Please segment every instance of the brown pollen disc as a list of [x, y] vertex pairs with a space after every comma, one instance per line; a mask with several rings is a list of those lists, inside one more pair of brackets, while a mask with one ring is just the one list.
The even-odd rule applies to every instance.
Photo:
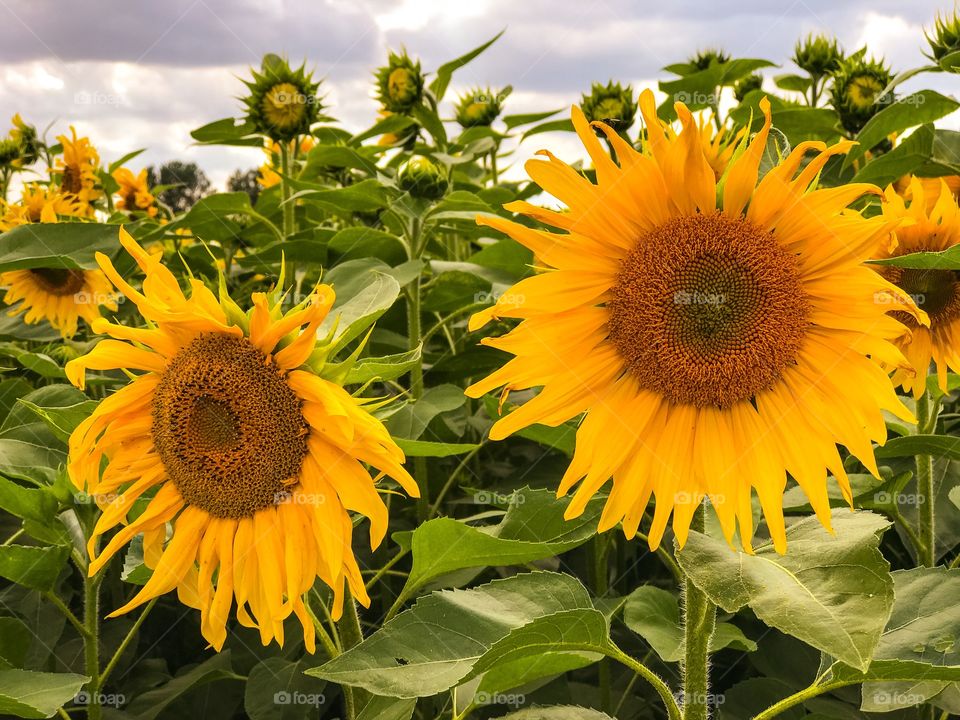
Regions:
[[641, 386], [661, 394], [672, 403], [725, 408], [750, 398], [776, 384], [786, 366], [794, 362], [807, 328], [807, 303], [795, 257], [785, 251], [771, 234], [741, 218], [718, 212], [673, 218], [641, 237], [624, 262], [608, 304], [610, 337]]
[[201, 334], [176, 355], [162, 375], [154, 397], [152, 435], [165, 470], [186, 502], [220, 518], [243, 518], [283, 500], [290, 485], [298, 478], [307, 449], [308, 425], [302, 414], [300, 400], [287, 384], [279, 368], [246, 338], [216, 333]]
[[67, 296], [79, 293], [84, 288], [84, 271], [58, 268], [33, 268], [29, 270], [33, 277], [46, 292], [58, 296]]
[[[886, 279], [899, 287], [913, 299], [918, 308], [925, 311], [929, 315], [931, 330], [944, 325], [960, 317], [960, 283], [957, 272], [950, 270], [939, 270], [904, 268], [886, 265], [882, 272]], [[890, 314], [913, 330], [920, 326], [917, 321], [910, 313], [898, 311]]]

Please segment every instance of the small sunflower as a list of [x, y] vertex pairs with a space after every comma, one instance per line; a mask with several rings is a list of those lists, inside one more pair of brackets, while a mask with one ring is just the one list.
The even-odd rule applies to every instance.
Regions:
[[15, 306], [7, 314], [11, 316], [23, 315], [23, 320], [29, 324], [35, 324], [45, 320], [65, 338], [75, 336], [80, 317], [90, 326], [100, 315], [99, 305], [103, 305], [115, 311], [117, 307], [109, 280], [98, 270], [55, 268], [33, 268], [0, 272], [0, 285], [7, 287], [2, 301], [9, 306]]
[[407, 114], [422, 101], [424, 90], [424, 78], [419, 61], [413, 61], [405, 51], [400, 54], [389, 52], [387, 65], [379, 68], [375, 74], [377, 90], [377, 97], [383, 109], [390, 113], [398, 113]]
[[[123, 230], [120, 241], [146, 274], [142, 294], [129, 285], [102, 254], [97, 260], [112, 282], [136, 305], [149, 327], [139, 329], [97, 320], [94, 330], [110, 335], [85, 356], [67, 363], [68, 379], [82, 389], [86, 369], [138, 371], [131, 383], [103, 401], [70, 437], [68, 470], [75, 484], [100, 500], [103, 511], [89, 542], [91, 575], [97, 572], [136, 535], [143, 534], [144, 562], [154, 573], [133, 599], [110, 614], [113, 618], [175, 588], [184, 604], [200, 609], [202, 635], [219, 651], [226, 638], [226, 625], [235, 601], [238, 622], [259, 629], [262, 642], [283, 641], [283, 621], [292, 614], [301, 622], [306, 649], [314, 651], [314, 627], [303, 600], [318, 576], [334, 591], [333, 616], [341, 614], [345, 583], [360, 602], [370, 604], [351, 546], [353, 524], [348, 510], [369, 516], [371, 544], [377, 546], [387, 530], [387, 510], [364, 463], [395, 479], [410, 495], [418, 495], [417, 485], [403, 468], [404, 455], [361, 400], [310, 370], [318, 361], [317, 332], [334, 300], [333, 290], [323, 285], [290, 312], [282, 313], [275, 297], [255, 292], [252, 311], [245, 313], [225, 295], [219, 300], [200, 282], [192, 279], [189, 298], [158, 256], [149, 255]], [[98, 538], [119, 528], [98, 554]]]
[[945, 183], [955, 198], [960, 200], [960, 175], [953, 175], [938, 177], [917, 177], [909, 175], [900, 178], [892, 184], [897, 193], [907, 200], [912, 200], [912, 189], [915, 181], [919, 182], [923, 190], [923, 195], [928, 213], [932, 209], [939, 199], [941, 188], [941, 183]]
[[117, 208], [131, 212], [144, 212], [150, 217], [155, 217], [158, 212], [154, 197], [150, 191], [147, 170], [143, 168], [136, 177], [129, 169], [121, 167], [112, 173], [113, 179], [118, 183], [119, 187], [116, 193], [119, 197]]
[[57, 137], [63, 148], [62, 156], [57, 159], [55, 169], [52, 171], [58, 179], [61, 191], [64, 195], [76, 199], [80, 204], [85, 216], [92, 216], [93, 210], [92, 203], [104, 195], [97, 175], [100, 163], [99, 154], [86, 137], [78, 138], [75, 128], [70, 126], [71, 136], [62, 135]]
[[815, 78], [819, 78], [833, 73], [838, 70], [843, 59], [843, 54], [836, 39], [811, 33], [796, 43], [792, 60], [799, 67]]
[[636, 105], [634, 91], [631, 85], [622, 86], [618, 83], [610, 81], [605, 85], [598, 83], [593, 83], [589, 94], [582, 95], [580, 106], [583, 113], [590, 122], [603, 122], [624, 134], [633, 125], [636, 112]]
[[398, 172], [398, 185], [400, 189], [418, 198], [430, 200], [438, 200], [444, 195], [449, 187], [449, 181], [448, 174], [445, 168], [427, 157], [421, 156], [415, 156], [402, 165]]
[[892, 341], [904, 328], [875, 298], [885, 294], [910, 304], [904, 293], [863, 264], [888, 235], [892, 222], [847, 211], [849, 203], [879, 189], [862, 183], [818, 190], [810, 189], [829, 157], [848, 151], [852, 143], [803, 142], [757, 182], [771, 122], [769, 101], [760, 102], [766, 121], [751, 143], [744, 143], [718, 183], [702, 147], [700, 128], [685, 104], [675, 104], [682, 131], [668, 135], [658, 120], [653, 94], [646, 90], [639, 99], [648, 138], [642, 153], [600, 123], [620, 162], [613, 162], [577, 107], [572, 121], [598, 172], [596, 185], [546, 151], [526, 165], [532, 180], [569, 207], [562, 213], [519, 201], [505, 206], [562, 230], [557, 234], [491, 216], [477, 221], [503, 231], [533, 251], [547, 270], [517, 284], [469, 322], [474, 331], [496, 317], [524, 320], [507, 335], [482, 341], [515, 356], [505, 366], [466, 390], [474, 398], [500, 387], [507, 393], [542, 386], [540, 393], [493, 424], [489, 437], [497, 440], [534, 423], [555, 426], [582, 414], [574, 457], [558, 488], [561, 495], [580, 483], [565, 516], [581, 515], [589, 499], [612, 477], [614, 481], [599, 525], [602, 531], [621, 523], [628, 538], [637, 532], [652, 494], [656, 499], [647, 541], [657, 548], [672, 513], [676, 541], [684, 544], [694, 512], [707, 496], [731, 545], [736, 531], [749, 552], [753, 533], [752, 490], [756, 490], [776, 550], [786, 551], [782, 498], [788, 474], [802, 487], [822, 524], [831, 527], [826, 472], [831, 470], [849, 503], [853, 497], [837, 445], [844, 445], [877, 475], [871, 441], [885, 441], [884, 408], [908, 420], [912, 416], [896, 396], [885, 370], [908, 363]]
[[[913, 392], [915, 397], [922, 395], [926, 387], [926, 379], [932, 360], [935, 364], [941, 390], [947, 392], [947, 369], [960, 373], [960, 282], [956, 272], [949, 270], [919, 269], [883, 266], [881, 273], [890, 281], [902, 289], [929, 318], [929, 326], [921, 326], [911, 314], [897, 311], [893, 312], [906, 326], [906, 331], [897, 342], [911, 367], [898, 369], [893, 376], [895, 384]], [[886, 189], [883, 217], [903, 222], [894, 231], [891, 242], [877, 258], [893, 257], [920, 252], [939, 252], [960, 244], [960, 212], [955, 195], [943, 180], [912, 178], [909, 189], [909, 202], [891, 186]]]
[[38, 160], [40, 156], [41, 144], [35, 127], [24, 121], [18, 112], [11, 120], [13, 127], [10, 132], [10, 138], [16, 141], [20, 147], [20, 156], [15, 165], [21, 167], [29, 166]]
[[752, 73], [743, 78], [735, 83], [734, 88], [734, 94], [735, 98], [738, 102], [742, 102], [750, 92], [762, 89], [763, 81], [763, 76], [758, 73]]
[[320, 83], [313, 81], [312, 73], [305, 72], [305, 64], [294, 70], [287, 61], [275, 55], [266, 55], [263, 60], [260, 72], [252, 71], [253, 81], [244, 81], [250, 92], [245, 99], [249, 120], [259, 132], [277, 142], [289, 141], [299, 135], [308, 134], [312, 125], [318, 119], [321, 103], [317, 95]]
[[505, 92], [494, 92], [488, 88], [472, 90], [460, 97], [455, 109], [455, 119], [463, 128], [478, 127], [489, 127], [500, 114], [502, 107], [502, 102]]
[[858, 133], [875, 114], [893, 101], [892, 94], [880, 95], [894, 77], [889, 68], [882, 60], [866, 60], [861, 52], [841, 61], [834, 75], [831, 91], [831, 103], [838, 114], [843, 128], [852, 134]]
[[712, 48], [708, 48], [700, 50], [693, 56], [689, 60], [690, 64], [698, 70], [702, 71], [707, 69], [714, 64], [724, 64], [730, 61], [730, 57], [727, 53], [720, 49]]
[[0, 168], [11, 167], [21, 158], [21, 144], [15, 139], [9, 137], [0, 139]]
[[85, 210], [83, 203], [74, 195], [67, 195], [55, 188], [41, 184], [31, 183], [24, 187], [19, 204], [23, 211], [24, 222], [55, 222], [57, 217], [62, 216], [78, 217], [83, 215]]
[[[932, 32], [925, 30], [925, 36], [931, 52], [927, 57], [939, 64], [946, 58], [960, 52], [960, 13], [955, 11], [951, 17], [938, 13]], [[943, 65], [945, 69], [954, 71], [960, 63], [951, 58], [948, 62]]]
[[[713, 113], [699, 113], [696, 120], [699, 131], [702, 150], [718, 181], [726, 170], [739, 144], [748, 132], [745, 127], [734, 132], [727, 125], [715, 126]], [[666, 125], [664, 131], [670, 140], [676, 140], [677, 136], [676, 130], [670, 125]]]

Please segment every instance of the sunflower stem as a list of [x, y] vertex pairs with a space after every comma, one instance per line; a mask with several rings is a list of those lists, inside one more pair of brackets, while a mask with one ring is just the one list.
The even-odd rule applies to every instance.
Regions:
[[[408, 330], [408, 349], [415, 350], [422, 346], [421, 303], [421, 276], [419, 275], [406, 288], [406, 299]], [[418, 517], [421, 522], [427, 518], [430, 511], [430, 497], [428, 483], [426, 458], [417, 456], [414, 460], [414, 477], [421, 492], [417, 507]], [[411, 260], [418, 259], [422, 254], [426, 244], [421, 239], [422, 223], [419, 217], [414, 217], [410, 224], [408, 240], [409, 255]], [[415, 403], [424, 395], [424, 380], [422, 354], [411, 370], [410, 394]]]
[[[344, 603], [344, 612], [339, 624], [340, 637], [345, 651], [363, 642], [363, 634], [355, 600], [349, 594]], [[356, 708], [358, 697], [362, 691], [358, 688], [343, 686], [346, 716], [347, 720], [353, 720], [356, 716]]]
[[[921, 553], [919, 558], [921, 566], [932, 567], [936, 566], [935, 497], [933, 462], [932, 455], [916, 455], [916, 475], [917, 481], [919, 536], [921, 546], [917, 551]], [[916, 409], [918, 433], [927, 433], [932, 431], [936, 421], [936, 412], [930, 402], [929, 393], [925, 392], [917, 400]]]
[[[702, 590], [701, 591], [687, 575], [684, 586], [683, 618], [684, 632], [683, 689], [683, 720], [707, 720], [710, 715], [711, 697], [709, 693], [709, 648], [711, 639], [715, 629], [716, 615], [716, 607]], [[703, 532], [705, 524], [705, 505], [701, 505], [695, 513], [691, 525], [691, 530]]]
[[[291, 201], [292, 191], [289, 180], [291, 169], [291, 149], [289, 144], [281, 142], [280, 147], [281, 171], [281, 187], [283, 234], [284, 240], [289, 241], [296, 231], [296, 223], [294, 203]], [[296, 287], [296, 268], [292, 262], [287, 261], [287, 266], [289, 273], [287, 280], [287, 287]]]
[[99, 640], [99, 578], [84, 572], [84, 624], [87, 630], [83, 637], [84, 643], [85, 673], [91, 678], [87, 685], [87, 720], [99, 720], [102, 716], [102, 710], [99, 703], [100, 697]]
[[[608, 589], [608, 550], [607, 535], [597, 534], [592, 541], [594, 574], [593, 583], [595, 597], [600, 598], [606, 596]], [[609, 658], [602, 658], [598, 665], [598, 671], [600, 691], [601, 709], [605, 712], [610, 712], [612, 705], [611, 680], [611, 670]]]

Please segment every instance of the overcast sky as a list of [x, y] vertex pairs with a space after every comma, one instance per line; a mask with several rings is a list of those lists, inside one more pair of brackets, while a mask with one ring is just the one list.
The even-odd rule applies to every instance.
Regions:
[[[797, 37], [812, 30], [835, 34], [848, 51], [865, 44], [900, 70], [923, 64], [923, 27], [930, 27], [937, 11], [953, 11], [952, 0], [687, 0], [668, 2], [612, 0], [170, 0], [145, 3], [110, 0], [0, 0], [0, 134], [15, 111], [40, 128], [52, 124], [50, 139], [73, 123], [81, 134], [89, 135], [106, 163], [136, 148], [149, 148], [133, 168], [177, 158], [197, 161], [219, 187], [233, 169], [254, 167], [262, 160], [258, 150], [191, 146], [189, 131], [210, 121], [240, 113], [241, 78], [267, 51], [287, 55], [293, 62], [304, 60], [323, 79], [328, 111], [352, 131], [370, 126], [375, 118], [371, 71], [385, 60], [387, 49], [404, 47], [421, 58], [427, 71], [483, 42], [504, 27], [507, 31], [494, 47], [456, 74], [448, 100], [470, 85], [514, 86], [507, 112], [524, 112], [570, 106], [593, 80], [631, 82], [635, 88], [654, 87], [664, 65], [684, 59], [699, 48], [717, 45], [736, 57], [764, 57], [784, 66], [766, 74], [794, 71], [787, 61]], [[548, 143], [569, 160], [579, 155], [573, 138], [542, 135], [531, 139], [519, 158]], [[948, 94], [960, 93], [958, 77], [923, 75], [905, 87], [930, 86]]]

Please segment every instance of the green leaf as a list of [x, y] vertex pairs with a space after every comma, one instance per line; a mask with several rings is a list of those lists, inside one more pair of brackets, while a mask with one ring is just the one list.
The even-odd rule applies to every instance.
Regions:
[[255, 127], [246, 121], [237, 122], [232, 118], [224, 118], [205, 125], [190, 132], [192, 138], [201, 144], [212, 144], [238, 146], [263, 146], [263, 138], [255, 134]]
[[[960, 680], [960, 606], [956, 603], [960, 594], [960, 570], [937, 567], [896, 571], [892, 573], [896, 598], [890, 618], [878, 644], [867, 674], [872, 679], [923, 681], [930, 680]], [[835, 677], [850, 677], [849, 669], [840, 668], [834, 673]]]
[[887, 563], [878, 549], [879, 534], [891, 524], [888, 520], [872, 513], [835, 510], [831, 518], [836, 535], [832, 538], [814, 516], [793, 524], [787, 529], [788, 553], [779, 556], [770, 543], [758, 548], [755, 555], [731, 551], [725, 542], [700, 533], [692, 533], [677, 558], [682, 568], [698, 587], [727, 612], [735, 612], [747, 604], [768, 625], [795, 637], [861, 670], [868, 667], [893, 604], [893, 584]]
[[82, 685], [90, 679], [86, 676], [70, 673], [56, 673], [38, 672], [16, 669], [0, 670], [0, 713], [23, 718], [47, 718], [52, 716], [61, 708], [77, 696]]
[[445, 457], [465, 454], [479, 448], [478, 444], [464, 443], [454, 443], [414, 440], [403, 438], [394, 438], [394, 440], [407, 457]]
[[68, 223], [34, 223], [17, 226], [0, 235], [0, 271], [34, 268], [93, 269], [98, 267], [95, 258], [97, 251], [112, 257], [119, 247], [119, 225], [72, 222]]
[[960, 459], [960, 438], [956, 437], [937, 435], [910, 435], [891, 439], [883, 446], [877, 448], [875, 454], [878, 459], [882, 459], [913, 456], [923, 454], [952, 459]]
[[371, 695], [367, 694], [368, 701], [358, 709], [356, 720], [410, 720], [416, 707], [416, 699], [401, 699]]
[[782, 74], [773, 77], [776, 86], [781, 89], [792, 92], [806, 93], [810, 86], [811, 82], [811, 78], [794, 74]]
[[482, 703], [492, 696], [534, 681], [584, 667], [601, 659], [603, 650], [609, 647], [607, 622], [603, 614], [595, 609], [578, 608], [563, 611], [535, 619], [523, 626], [511, 631], [507, 636], [492, 645], [476, 663], [466, 679], [481, 676], [476, 695]]
[[535, 572], [495, 581], [469, 590], [442, 591], [420, 599], [411, 609], [403, 612], [361, 643], [322, 666], [308, 670], [308, 674], [342, 684], [362, 687], [378, 695], [404, 698], [425, 697], [447, 690], [468, 678], [476, 665], [492, 647], [515, 631], [540, 618], [560, 612], [579, 609], [594, 612], [587, 592], [575, 578], [555, 573]]
[[390, 233], [377, 229], [360, 226], [355, 226], [338, 231], [330, 240], [328, 244], [329, 251], [339, 257], [339, 261], [372, 257], [380, 259], [389, 264], [401, 263], [406, 257], [406, 251], [403, 243], [399, 237]]
[[415, 440], [419, 438], [433, 419], [444, 413], [459, 409], [464, 406], [467, 400], [461, 387], [448, 384], [427, 388], [422, 397], [415, 401], [408, 403], [392, 414], [385, 423], [393, 436]]
[[22, 667], [26, 658], [32, 636], [31, 630], [20, 619], [13, 617], [0, 617], [0, 670], [16, 667]]
[[210, 195], [200, 199], [177, 224], [189, 228], [192, 232], [206, 240], [224, 240], [238, 236], [243, 228], [231, 215], [250, 216], [253, 211], [249, 196], [244, 192], [230, 192]]
[[416, 123], [414, 119], [408, 116], [400, 114], [391, 114], [380, 120], [367, 130], [360, 133], [352, 137], [349, 141], [351, 145], [358, 145], [367, 139], [386, 134], [395, 134], [400, 133]]
[[0, 549], [0, 576], [21, 585], [43, 591], [52, 590], [59, 574], [67, 562], [69, 555], [69, 548], [64, 546], [54, 546], [42, 547], [15, 545], [2, 545]]
[[373, 176], [377, 175], [377, 168], [374, 161], [366, 157], [353, 148], [341, 145], [317, 145], [310, 150], [306, 157], [306, 162], [303, 172], [304, 176], [311, 177], [322, 171], [332, 168], [345, 168], [362, 170]]
[[18, 404], [28, 409], [39, 417], [57, 437], [66, 442], [76, 427], [93, 412], [98, 403], [88, 399], [84, 393], [72, 386], [60, 384], [42, 387], [19, 399]]
[[559, 113], [562, 109], [557, 110], [531, 113], [507, 115], [502, 118], [505, 126], [509, 129], [532, 123], [539, 122]]
[[5, 420], [7, 416], [16, 404], [19, 398], [28, 394], [33, 390], [33, 386], [25, 380], [21, 378], [14, 378], [6, 380], [0, 381], [0, 425]]
[[27, 350], [11, 343], [0, 343], [0, 356], [5, 356], [13, 359], [26, 369], [36, 373], [46, 378], [64, 378], [65, 374], [59, 364], [46, 354]]
[[327, 701], [324, 691], [325, 683], [302, 673], [310, 661], [307, 656], [296, 662], [281, 657], [271, 657], [263, 660], [253, 667], [248, 676], [245, 688], [244, 709], [251, 720], [298, 720], [314, 716]]
[[453, 74], [456, 70], [466, 65], [482, 53], [501, 37], [506, 29], [499, 31], [493, 38], [461, 56], [440, 66], [437, 71], [436, 77], [432, 82], [429, 87], [435, 98], [439, 102], [444, 96]]
[[[308, 187], [295, 193], [291, 200], [301, 199], [317, 204], [330, 212], [342, 217], [351, 217], [354, 212], [370, 212], [378, 210], [387, 206], [388, 200], [386, 193], [382, 185], [376, 179], [367, 179], [355, 184], [339, 188], [315, 187]], [[306, 182], [298, 185], [307, 186]]]
[[465, 306], [481, 302], [490, 295], [491, 283], [487, 280], [469, 272], [454, 270], [439, 274], [423, 296], [422, 306], [424, 311], [441, 313], [453, 311]]
[[10, 437], [0, 437], [0, 474], [12, 478], [25, 480], [37, 484], [52, 484], [55, 477], [55, 470], [65, 461], [65, 453], [46, 444]]
[[0, 509], [22, 519], [27, 519], [44, 524], [51, 523], [58, 507], [57, 498], [46, 488], [33, 488], [25, 487], [5, 478], [0, 477]]
[[844, 168], [848, 166], [890, 135], [894, 133], [899, 133], [909, 128], [932, 122], [956, 110], [960, 105], [957, 101], [932, 90], [921, 90], [886, 106], [869, 120], [857, 136], [857, 144], [851, 150], [844, 162]]
[[[603, 503], [601, 498], [592, 499], [580, 517], [567, 521], [563, 515], [566, 503], [558, 501], [552, 491], [524, 488], [513, 493], [506, 513], [497, 525], [473, 526], [451, 518], [439, 518], [425, 522], [413, 532], [411, 544], [413, 564], [402, 594], [409, 597], [419, 588], [442, 575], [461, 569], [500, 565], [518, 565], [558, 555], [581, 545], [595, 536]], [[474, 503], [487, 504], [497, 493], [481, 490], [474, 493]]]
[[532, 136], [547, 132], [574, 132], [574, 127], [571, 119], [566, 118], [550, 121], [537, 125], [525, 132], [521, 137], [521, 142]]
[[932, 125], [922, 125], [896, 147], [866, 164], [853, 178], [853, 183], [871, 183], [884, 186], [913, 171], [929, 160], [933, 152], [934, 132]]
[[873, 264], [908, 268], [925, 269], [960, 270], [960, 246], [954, 246], [943, 251], [911, 253], [896, 257], [869, 261]]
[[421, 361], [421, 350], [418, 348], [410, 351], [386, 356], [362, 358], [353, 363], [343, 381], [344, 384], [361, 384], [373, 380], [385, 381], [394, 379], [407, 373]]
[[[664, 662], [679, 662], [683, 656], [683, 630], [680, 619], [679, 603], [677, 597], [672, 593], [651, 585], [638, 587], [626, 599], [624, 607], [624, 622], [633, 631], [645, 639]], [[750, 640], [733, 624], [726, 622], [718, 622], [710, 643], [710, 652], [715, 652], [726, 647], [734, 647], [738, 649], [753, 652], [757, 647], [756, 643]]]
[[231, 671], [231, 652], [227, 650], [213, 656], [160, 686], [136, 696], [124, 710], [128, 716], [137, 720], [154, 720], [172, 703], [182, 695], [193, 689], [214, 681], [230, 678], [241, 679]]
[[610, 716], [597, 710], [575, 706], [549, 706], [525, 708], [501, 717], [496, 720], [615, 720]]
[[320, 338], [336, 327], [334, 350], [342, 347], [360, 335], [393, 305], [400, 293], [400, 285], [395, 278], [385, 272], [387, 266], [362, 260], [344, 262], [327, 273], [325, 280], [332, 286], [337, 295], [333, 308], [319, 330]]

